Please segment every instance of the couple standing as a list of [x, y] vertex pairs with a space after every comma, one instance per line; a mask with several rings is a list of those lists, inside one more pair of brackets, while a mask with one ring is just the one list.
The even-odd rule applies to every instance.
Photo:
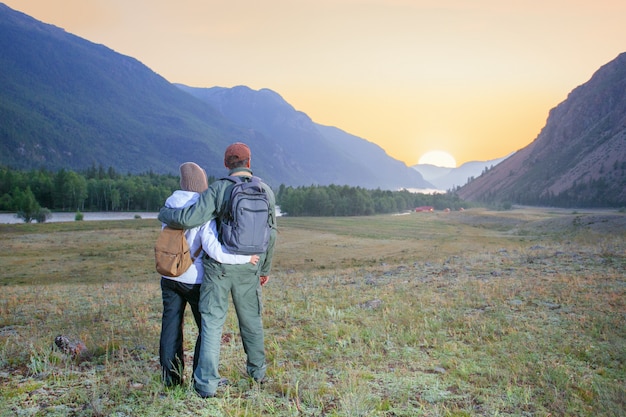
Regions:
[[[273, 192], [267, 185], [263, 184], [270, 201], [270, 212], [269, 221], [271, 228], [269, 247], [265, 253], [249, 256], [228, 253], [219, 242], [216, 221], [226, 208], [231, 181], [223, 179], [208, 185], [205, 171], [196, 164], [188, 162], [180, 166], [182, 190], [177, 190], [167, 200], [157, 218], [170, 227], [187, 229], [185, 233], [192, 253], [202, 246], [203, 253], [184, 274], [176, 278], [163, 277], [161, 283], [163, 302], [162, 329], [160, 343], [160, 358], [164, 382], [168, 386], [182, 383], [184, 362], [183, 357], [183, 325], [185, 306], [189, 303], [200, 331], [196, 342], [193, 366], [194, 389], [203, 399], [215, 396], [217, 387], [228, 382], [220, 377], [218, 366], [223, 325], [226, 318], [230, 293], [237, 313], [242, 342], [247, 356], [246, 370], [249, 376], [259, 383], [265, 380], [266, 367], [262, 318], [261, 285], [265, 284], [269, 277], [276, 235], [275, 200]], [[225, 150], [224, 163], [231, 176], [240, 176], [244, 181], [252, 178], [250, 149], [244, 144], [239, 142], [231, 145]]]

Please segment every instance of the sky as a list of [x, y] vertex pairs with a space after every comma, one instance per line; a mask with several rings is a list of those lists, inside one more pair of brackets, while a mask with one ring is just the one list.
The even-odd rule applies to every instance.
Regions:
[[[270, 88], [318, 124], [334, 126], [381, 146], [392, 157], [410, 166], [420, 162], [448, 165], [501, 158], [532, 143], [544, 125], [551, 109], [566, 99], [569, 92], [589, 80], [595, 71], [626, 50], [626, 0], [190, 0], [0, 0], [10, 7], [79, 36], [135, 58], [171, 82], [200, 87], [245, 85], [255, 90]], [[444, 158], [421, 158], [430, 151]]]

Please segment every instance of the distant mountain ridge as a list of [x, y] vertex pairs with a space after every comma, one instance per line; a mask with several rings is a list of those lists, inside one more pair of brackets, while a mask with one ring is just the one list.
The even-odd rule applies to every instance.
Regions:
[[492, 168], [513, 154], [504, 157], [486, 161], [473, 161], [467, 162], [456, 168], [442, 167], [429, 164], [418, 164], [411, 167], [419, 172], [425, 180], [434, 185], [438, 190], [445, 191], [452, 190], [462, 186], [477, 177], [481, 175], [484, 171]]
[[286, 185], [319, 185], [337, 184], [388, 189], [432, 186], [419, 175], [415, 173], [403, 163], [389, 157], [381, 147], [365, 140], [349, 134], [337, 128], [316, 124], [304, 113], [297, 111], [278, 94], [268, 89], [256, 91], [244, 86], [229, 88], [218, 87], [206, 88], [197, 88], [176, 84], [180, 88], [210, 105], [232, 123], [260, 134], [256, 139], [258, 144], [272, 152], [270, 169], [284, 178], [292, 176], [292, 182]]
[[[225, 174], [223, 151], [231, 142], [244, 141], [252, 147], [254, 172], [273, 186], [290, 185], [334, 184], [389, 189], [429, 186], [418, 173], [369, 142], [346, 133], [317, 125], [305, 114], [297, 111], [277, 94], [269, 90], [256, 91], [246, 88], [222, 89], [224, 107], [219, 109], [169, 82], [133, 58], [121, 55], [104, 46], [89, 42], [52, 25], [45, 24], [0, 3], [0, 164], [20, 169], [44, 168], [54, 170], [62, 168], [80, 170], [96, 166], [112, 167], [121, 172], [139, 173], [148, 171], [177, 174], [180, 162], [195, 161], [205, 168], [208, 175], [221, 176]], [[344, 151], [346, 141], [352, 145], [352, 154]], [[225, 112], [228, 103], [242, 106]], [[371, 155], [365, 160], [355, 160], [355, 155]]]
[[563, 102], [551, 110], [546, 125], [533, 142], [459, 190], [458, 195], [464, 199], [478, 201], [508, 201], [513, 203], [533, 205], [578, 206], [626, 206], [626, 52], [622, 54], [595, 72], [589, 81], [574, 89]]

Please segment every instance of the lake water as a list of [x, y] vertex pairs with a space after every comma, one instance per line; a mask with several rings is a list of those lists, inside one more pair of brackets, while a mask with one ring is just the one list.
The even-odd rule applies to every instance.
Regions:
[[[134, 219], [136, 215], [140, 216], [143, 219], [156, 219], [158, 215], [158, 212], [83, 212], [83, 221], [106, 220], [119, 220]], [[51, 217], [45, 222], [66, 222], [75, 221], [75, 212], [53, 212]], [[23, 221], [16, 217], [15, 213], [0, 213], [0, 224], [8, 224], [23, 223]], [[280, 217], [282, 214], [279, 206], [276, 206], [276, 215]]]
[[[156, 219], [159, 212], [83, 212], [83, 221], [108, 220], [119, 220], [134, 219], [136, 215], [141, 217], [143, 219]], [[75, 221], [75, 212], [53, 212], [46, 222], [68, 222]], [[15, 213], [0, 213], [0, 224], [6, 224], [23, 223], [23, 221], [16, 217]]]

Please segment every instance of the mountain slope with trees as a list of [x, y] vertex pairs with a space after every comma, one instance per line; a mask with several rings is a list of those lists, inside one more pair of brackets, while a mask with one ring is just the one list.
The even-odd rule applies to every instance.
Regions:
[[550, 111], [546, 125], [534, 141], [476, 179], [458, 190], [458, 194], [461, 198], [472, 201], [497, 202], [507, 202], [530, 205], [544, 205], [566, 207], [618, 207], [626, 205], [626, 53], [622, 53], [617, 58], [600, 68], [589, 81], [573, 90], [566, 100]]
[[[255, 125], [253, 129], [243, 119], [233, 121], [225, 117], [212, 106], [175, 86], [135, 59], [70, 34], [57, 27], [42, 23], [0, 3], [0, 164], [18, 169], [85, 170], [93, 166], [113, 167], [118, 172], [139, 173], [148, 172], [176, 174], [180, 163], [187, 161], [197, 161], [211, 176], [224, 176], [223, 151], [231, 142], [244, 141], [253, 148], [255, 173], [272, 185], [348, 184], [374, 188], [421, 187], [426, 183], [408, 167], [381, 151], [369, 165], [396, 166], [395, 171], [387, 176], [363, 169], [361, 175], [354, 175], [354, 158], [330, 146], [324, 136], [312, 131], [314, 125], [305, 113], [297, 112], [277, 94], [269, 91], [251, 92], [249, 98], [269, 106], [260, 110], [274, 126]], [[354, 140], [355, 154], [373, 145], [362, 139]], [[251, 112], [247, 117], [254, 120], [259, 113]], [[285, 136], [275, 135], [277, 126]], [[237, 110], [241, 113], [249, 110], [250, 106]]]
[[153, 169], [160, 172], [176, 172], [178, 160], [215, 160], [221, 157], [222, 149], [242, 134], [209, 107], [185, 94], [136, 60], [67, 33], [56, 27], [44, 24], [0, 4], [0, 163], [18, 168], [85, 169], [95, 164], [114, 167], [118, 170], [136, 173]]

